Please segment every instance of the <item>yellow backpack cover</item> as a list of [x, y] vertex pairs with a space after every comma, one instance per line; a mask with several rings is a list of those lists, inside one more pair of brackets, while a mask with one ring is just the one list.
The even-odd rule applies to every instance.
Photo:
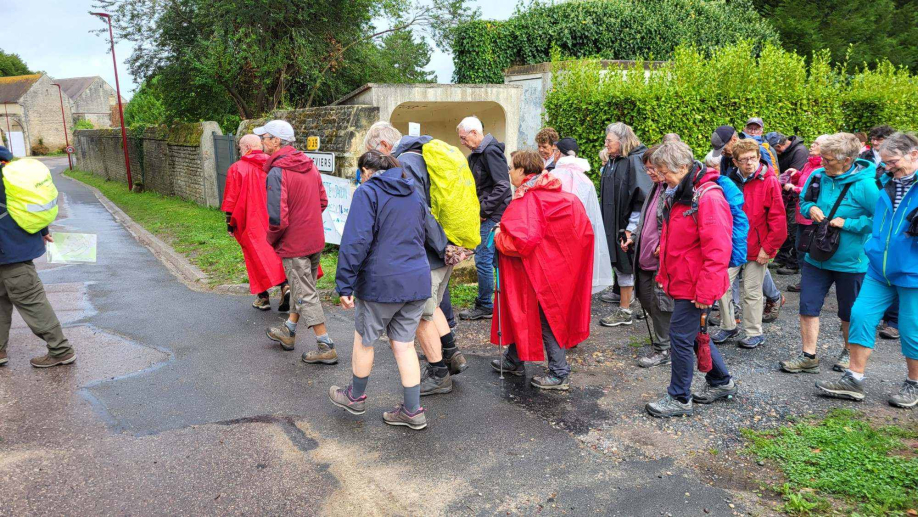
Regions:
[[47, 227], [56, 219], [58, 212], [58, 192], [53, 182], [50, 170], [40, 161], [32, 159], [20, 159], [5, 165], [0, 171], [2, 175], [6, 196], [6, 206], [0, 204], [0, 208], [6, 212], [0, 214], [0, 219], [8, 214], [26, 232], [34, 234]]
[[466, 158], [459, 149], [440, 140], [435, 139], [422, 146], [422, 155], [427, 166], [430, 182], [431, 213], [443, 228], [448, 239], [453, 243], [464, 248], [474, 249], [481, 243], [480, 230], [480, 208], [474, 179]]

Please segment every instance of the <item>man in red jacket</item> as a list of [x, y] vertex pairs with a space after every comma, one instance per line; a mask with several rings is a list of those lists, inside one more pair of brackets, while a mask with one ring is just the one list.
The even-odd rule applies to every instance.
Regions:
[[727, 271], [732, 249], [732, 215], [720, 187], [715, 183], [718, 172], [694, 161], [691, 149], [681, 141], [661, 145], [653, 154], [651, 161], [658, 173], [663, 175], [667, 185], [660, 248], [657, 281], [675, 302], [670, 325], [671, 357], [671, 383], [664, 397], [644, 407], [655, 418], [693, 415], [693, 401], [704, 404], [735, 395], [738, 389], [715, 345], [710, 346], [712, 368], [706, 375], [706, 386], [698, 393], [692, 394], [691, 387], [694, 369], [693, 348], [696, 336], [701, 328], [701, 317], [729, 289], [730, 283]]
[[312, 328], [317, 338], [317, 350], [304, 353], [301, 359], [308, 364], [337, 364], [337, 353], [325, 325], [325, 319], [316, 285], [319, 273], [321, 253], [325, 244], [322, 212], [326, 209], [328, 201], [321, 177], [310, 158], [292, 147], [295, 138], [292, 126], [284, 120], [272, 120], [264, 126], [255, 128], [253, 132], [261, 137], [265, 152], [271, 155], [263, 166], [267, 173], [267, 205], [269, 220], [267, 239], [282, 260], [291, 289], [291, 307], [288, 319], [284, 324], [266, 331], [268, 337], [277, 342], [286, 350], [294, 350], [297, 324], [302, 318], [306, 326]]
[[[734, 144], [733, 153], [737, 168], [729, 173], [729, 177], [743, 192], [745, 202], [743, 208], [749, 220], [750, 229], [747, 240], [747, 264], [729, 269], [731, 284], [742, 272], [743, 276], [743, 323], [746, 336], [738, 344], [741, 348], [753, 349], [765, 343], [762, 325], [764, 310], [764, 297], [762, 289], [768, 263], [778, 252], [787, 237], [787, 223], [780, 183], [772, 168], [760, 160], [759, 143], [751, 139], [741, 139]], [[721, 329], [711, 338], [717, 345], [736, 337], [739, 332], [735, 318], [731, 292], [727, 292], [720, 301], [721, 315]]]

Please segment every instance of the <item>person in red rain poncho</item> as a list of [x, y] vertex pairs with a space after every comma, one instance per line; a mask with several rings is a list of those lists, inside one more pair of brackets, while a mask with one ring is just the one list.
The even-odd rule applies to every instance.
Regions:
[[258, 294], [252, 306], [260, 310], [271, 310], [268, 288], [281, 285], [282, 300], [277, 309], [282, 312], [289, 310], [289, 291], [282, 262], [266, 238], [268, 222], [265, 181], [267, 176], [263, 169], [267, 156], [262, 150], [261, 142], [258, 136], [251, 134], [242, 137], [239, 142], [241, 158], [228, 169], [223, 202], [220, 210], [226, 213], [228, 230], [241, 246], [248, 276], [251, 294]]
[[574, 347], [589, 336], [591, 286], [592, 282], [594, 235], [590, 221], [582, 204], [576, 196], [562, 191], [560, 181], [549, 174], [541, 174], [543, 166], [542, 158], [534, 151], [522, 151], [513, 154], [510, 178], [516, 190], [495, 232], [495, 241], [499, 257], [499, 317], [492, 320], [491, 342], [498, 345], [498, 331], [502, 332], [500, 343], [511, 343], [502, 359], [492, 360], [492, 367], [517, 376], [525, 375], [524, 361], [543, 361], [547, 355], [549, 374], [532, 378], [532, 385], [541, 389], [568, 390], [570, 369], [565, 357], [565, 350]]

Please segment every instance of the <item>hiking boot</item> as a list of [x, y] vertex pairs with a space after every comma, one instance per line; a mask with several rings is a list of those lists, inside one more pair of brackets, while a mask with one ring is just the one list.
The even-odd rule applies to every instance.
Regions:
[[493, 316], [493, 310], [477, 307], [472, 308], [472, 309], [460, 312], [459, 315], [460, 319], [466, 320], [470, 320], [491, 319]]
[[420, 395], [425, 396], [437, 394], [443, 394], [450, 393], [453, 388], [453, 381], [447, 370], [445, 377], [438, 377], [435, 372], [436, 369], [428, 364], [422, 375], [420, 386]]
[[736, 337], [739, 333], [739, 328], [737, 327], [731, 330], [723, 329], [719, 330], [711, 336], [712, 342], [717, 345], [722, 344]]
[[850, 354], [847, 348], [844, 348], [840, 354], [836, 362], [832, 368], [834, 371], [841, 372], [845, 372], [849, 368], [850, 364]]
[[818, 358], [810, 358], [802, 354], [792, 359], [778, 362], [782, 371], [789, 373], [807, 373], [818, 374], [820, 371]]
[[858, 401], [863, 401], [865, 397], [865, 392], [863, 387], [864, 381], [859, 381], [855, 379], [851, 373], [846, 371], [840, 379], [831, 381], [817, 381], [814, 385], [827, 396]]
[[741, 340], [737, 343], [740, 348], [749, 349], [754, 349], [765, 343], [765, 336], [754, 336], [752, 337], [747, 337]]
[[776, 260], [773, 260], [767, 265], [768, 269], [775, 270], [785, 267], [783, 263]]
[[351, 398], [351, 385], [345, 388], [341, 388], [334, 385], [330, 387], [328, 396], [331, 402], [335, 405], [342, 408], [355, 415], [361, 415], [365, 413], [365, 408], [367, 396], [365, 394], [356, 399]]
[[799, 273], [799, 268], [795, 267], [782, 267], [777, 270], [777, 274], [785, 276], [795, 275]]
[[780, 314], [781, 308], [786, 304], [786, 297], [782, 294], [779, 300], [771, 301], [773, 300], [767, 300], [764, 308], [763, 319], [762, 318], [763, 323], [770, 323], [776, 321]]
[[282, 323], [277, 327], [275, 327], [266, 329], [266, 334], [268, 338], [280, 344], [283, 349], [287, 351], [291, 351], [295, 349], [295, 345], [296, 335], [291, 333], [286, 324]]
[[31, 359], [30, 363], [33, 367], [40, 368], [47, 368], [56, 366], [72, 364], [75, 360], [75, 352], [71, 350], [70, 352], [56, 356], [52, 356], [49, 354]]
[[799, 283], [789, 285], [787, 288], [787, 291], [796, 293], [800, 293], [802, 291], [802, 287], [800, 282], [797, 282]]
[[[515, 366], [502, 357], [502, 359], [493, 359], [490, 364], [494, 370], [500, 372], [502, 368], [503, 373], [510, 374], [516, 376], [525, 376], [525, 364], [521, 362], [520, 364]], [[503, 361], [503, 365], [501, 367], [501, 361]]]
[[551, 373], [549, 373], [543, 376], [537, 376], [532, 379], [531, 385], [538, 388], [548, 390], [557, 390], [566, 391], [570, 389], [570, 381], [569, 376], [565, 377], [559, 377]]
[[393, 411], [383, 412], [383, 419], [386, 424], [396, 426], [406, 426], [414, 430], [419, 430], [424, 429], [427, 425], [424, 407], [419, 408], [417, 412], [413, 414], [409, 413], [401, 403]]
[[693, 404], [691, 398], [685, 404], [671, 397], [668, 393], [657, 401], [646, 404], [645, 408], [648, 413], [655, 417], [662, 418], [667, 418], [679, 416], [693, 416]]
[[255, 309], [263, 311], [267, 311], [271, 309], [270, 301], [270, 297], [265, 297], [257, 296], [252, 305]]
[[723, 398], [732, 399], [736, 394], [738, 390], [734, 380], [731, 378], [728, 384], [720, 386], [712, 386], [706, 383], [704, 387], [700, 393], [693, 393], [692, 397], [693, 401], [702, 404], [709, 404]]
[[637, 361], [638, 367], [647, 368], [658, 366], [667, 365], [671, 363], [670, 351], [666, 350], [667, 351], [654, 351], [649, 355], [641, 358]]
[[289, 285], [284, 285], [281, 289], [281, 302], [278, 307], [278, 312], [289, 312], [290, 306], [291, 291]]
[[444, 354], [444, 359], [449, 369], [450, 375], [457, 375], [468, 369], [468, 363], [462, 352], [456, 351], [447, 359]]
[[899, 330], [887, 324], [879, 329], [879, 334], [881, 338], [889, 340], [896, 340], [900, 339], [900, 335]]
[[607, 303], [612, 303], [616, 304], [620, 303], [621, 299], [621, 294], [615, 293], [611, 288], [604, 292], [600, 296], [600, 300]]
[[2, 366], [8, 363], [8, 357], [7, 353], [4, 349], [3, 351], [0, 351], [0, 366]]
[[323, 364], [330, 365], [337, 364], [338, 358], [336, 349], [326, 343], [318, 341], [316, 350], [305, 352], [302, 356], [302, 361], [308, 364]]
[[902, 408], [910, 408], [918, 405], [918, 383], [906, 379], [900, 389], [898, 393], [889, 397], [888, 402], [891, 406]]
[[600, 320], [600, 325], [607, 327], [612, 327], [624, 325], [629, 325], [633, 324], [633, 312], [628, 309], [623, 309], [619, 307], [610, 315]]

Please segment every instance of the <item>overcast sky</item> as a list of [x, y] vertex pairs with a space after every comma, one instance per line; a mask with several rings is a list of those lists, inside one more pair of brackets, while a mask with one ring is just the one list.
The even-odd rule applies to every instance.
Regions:
[[[2, 9], [3, 27], [0, 31], [0, 48], [6, 52], [19, 54], [32, 70], [43, 71], [55, 78], [91, 76], [100, 76], [114, 86], [114, 74], [107, 35], [103, 38], [88, 31], [106, 26], [101, 20], [87, 13], [91, 10], [92, 0], [34, 0], [28, 1], [4, 0]], [[115, 44], [123, 97], [129, 99], [137, 85], [127, 68], [125, 61], [130, 55], [133, 46], [125, 41]], [[511, 1], [472, 0], [480, 8], [485, 19], [506, 19], [513, 13], [515, 2]], [[439, 82], [451, 82], [453, 65], [451, 56], [436, 49], [427, 68], [436, 72]]]

